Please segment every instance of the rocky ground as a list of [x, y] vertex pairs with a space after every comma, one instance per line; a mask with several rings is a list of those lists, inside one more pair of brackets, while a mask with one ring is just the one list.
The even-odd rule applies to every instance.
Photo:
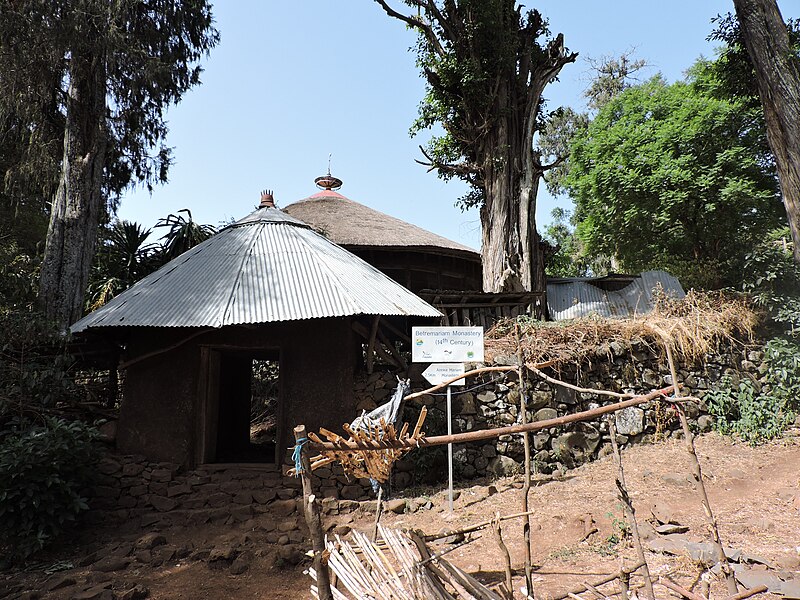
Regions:
[[[162, 521], [141, 529], [138, 523], [97, 525], [23, 570], [0, 572], [0, 598], [111, 599], [157, 598], [162, 599], [196, 598], [281, 599], [310, 597], [304, 550], [302, 518], [292, 503], [283, 501], [279, 508], [257, 513], [245, 521], [193, 523], [186, 520]], [[740, 577], [749, 581], [768, 581], [786, 597], [797, 597], [791, 583], [800, 573], [800, 438], [795, 430], [780, 441], [756, 449], [709, 434], [699, 437], [697, 445], [711, 502], [725, 545], [738, 552]], [[634, 554], [624, 534], [621, 508], [615, 494], [613, 459], [606, 457], [557, 477], [538, 476], [531, 493], [534, 582], [538, 598], [558, 594], [583, 581], [592, 581], [617, 570], [623, 560], [632, 561]], [[651, 569], [688, 587], [696, 584], [707, 549], [700, 543], [708, 539], [702, 508], [690, 477], [688, 457], [681, 440], [671, 439], [655, 445], [638, 445], [627, 450], [624, 458], [628, 483], [646, 541]], [[420, 529], [427, 533], [456, 529], [502, 514], [518, 513], [521, 507], [520, 476], [458, 485], [454, 513], [448, 511], [446, 493], [439, 488], [409, 490], [388, 502], [380, 523], [391, 527]], [[467, 543], [448, 554], [448, 559], [489, 584], [503, 580], [503, 564], [493, 536], [479, 532]], [[375, 502], [331, 501], [325, 501], [325, 527], [345, 537], [351, 529], [367, 531], [373, 526]], [[521, 567], [523, 554], [521, 523], [507, 520], [502, 531], [516, 570]], [[721, 582], [712, 580], [712, 596], [725, 597]], [[671, 522], [674, 533], [663, 535], [654, 529]], [[522, 582], [518, 572], [513, 583], [518, 590]], [[669, 597], [664, 588], [656, 588], [660, 597]]]

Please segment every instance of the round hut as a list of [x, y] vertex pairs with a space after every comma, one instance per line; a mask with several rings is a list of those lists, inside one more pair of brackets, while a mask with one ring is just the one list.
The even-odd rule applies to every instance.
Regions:
[[[299, 220], [275, 208], [270, 194], [263, 194], [260, 208], [160, 268], [70, 327], [75, 336], [93, 336], [118, 346], [125, 375], [117, 438], [118, 448], [123, 452], [189, 466], [213, 462], [281, 462], [293, 426], [302, 422], [312, 431], [322, 426], [337, 427], [357, 414], [352, 382], [364, 359], [364, 331], [376, 333], [380, 322], [398, 332], [410, 331], [410, 325], [428, 323], [441, 316], [437, 310], [358, 257], [330, 241]], [[274, 375], [276, 435], [270, 444], [255, 443], [252, 437], [253, 388], [256, 369]]]
[[363, 259], [411, 291], [418, 293], [423, 290], [441, 290], [474, 291], [481, 290], [481, 260], [480, 253], [468, 247], [349, 199], [337, 191], [343, 182], [329, 173], [314, 180], [321, 191], [283, 208], [284, 212], [308, 224], [327, 238]]

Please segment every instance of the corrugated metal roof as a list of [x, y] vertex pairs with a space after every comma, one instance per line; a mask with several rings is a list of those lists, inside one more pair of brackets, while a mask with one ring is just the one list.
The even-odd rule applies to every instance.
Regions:
[[592, 284], [591, 280], [569, 279], [549, 282], [547, 286], [547, 301], [550, 317], [556, 321], [582, 317], [594, 314], [607, 317], [627, 317], [644, 314], [651, 311], [653, 307], [653, 290], [659, 285], [667, 294], [677, 298], [683, 298], [685, 293], [679, 281], [673, 276], [663, 271], [649, 271], [641, 274], [628, 285], [617, 291], [604, 290]]
[[227, 325], [284, 321], [365, 314], [369, 315], [439, 317], [437, 310], [362, 260], [318, 234], [305, 224], [275, 208], [261, 208], [168, 263], [72, 326], [73, 333], [96, 327], [126, 326], [181, 327], [221, 327]]

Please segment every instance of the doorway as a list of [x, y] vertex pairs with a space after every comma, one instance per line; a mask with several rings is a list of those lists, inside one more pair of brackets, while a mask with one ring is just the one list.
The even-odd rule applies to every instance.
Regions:
[[205, 454], [205, 462], [230, 463], [276, 463], [276, 444], [278, 440], [281, 404], [280, 381], [280, 355], [277, 349], [264, 350], [231, 350], [217, 351], [216, 369], [218, 385], [212, 386], [208, 393], [216, 408], [210, 415], [215, 422], [206, 424], [206, 437], [211, 443]]

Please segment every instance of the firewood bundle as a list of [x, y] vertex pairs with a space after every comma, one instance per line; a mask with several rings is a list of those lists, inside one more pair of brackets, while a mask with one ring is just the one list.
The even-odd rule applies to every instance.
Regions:
[[397, 442], [420, 442], [425, 435], [422, 429], [428, 410], [423, 407], [412, 433], [409, 436], [409, 423], [404, 423], [399, 434], [392, 423], [386, 423], [384, 419], [380, 419], [380, 427], [361, 429], [355, 429], [344, 423], [343, 428], [348, 435], [348, 439], [321, 427], [319, 436], [311, 431], [308, 435], [313, 442], [320, 443], [326, 441], [336, 444], [355, 442], [363, 446], [370, 446], [379, 449], [371, 450], [352, 449], [343, 446], [342, 449], [325, 450], [311, 459], [311, 467], [312, 471], [322, 466], [337, 462], [341, 465], [346, 475], [353, 478], [369, 478], [383, 484], [388, 481], [394, 463], [413, 448], [411, 447], [396, 448], [391, 445]]
[[[432, 555], [419, 533], [394, 530], [379, 526], [382, 542], [378, 543], [370, 541], [365, 534], [354, 532], [350, 541], [342, 540], [339, 536], [327, 541], [328, 565], [333, 575], [332, 582], [337, 582], [331, 589], [335, 600], [363, 599], [368, 598], [384, 600], [457, 600], [471, 598], [479, 598], [485, 600], [503, 600], [501, 596], [438, 555]], [[314, 598], [319, 598], [317, 587], [312, 585], [311, 591]], [[316, 574], [312, 568], [309, 573], [316, 581]]]

